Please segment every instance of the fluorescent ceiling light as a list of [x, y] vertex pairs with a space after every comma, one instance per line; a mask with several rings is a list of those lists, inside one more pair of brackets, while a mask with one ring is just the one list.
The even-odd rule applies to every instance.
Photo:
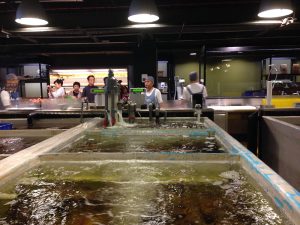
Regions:
[[243, 47], [236, 46], [238, 47], [224, 47], [224, 51], [226, 52], [230, 52], [239, 51], [243, 50]]
[[132, 0], [130, 5], [129, 12], [128, 20], [138, 23], [151, 23], [156, 21], [159, 20], [158, 12], [157, 7], [154, 1], [155, 0]]
[[47, 25], [48, 23], [47, 19], [46, 18], [46, 14], [44, 10], [40, 4], [38, 0], [23, 0], [20, 5], [19, 5], [16, 13], [16, 17], [15, 21], [20, 24], [34, 26], [38, 26]]
[[259, 21], [254, 21], [250, 23], [257, 24], [280, 24], [283, 22], [280, 20], [257, 20]]
[[189, 54], [192, 56], [196, 56], [198, 54], [194, 52], [193, 52]]
[[27, 28], [23, 28], [22, 31], [23, 32], [42, 32], [51, 31], [55, 30], [51, 27], [25, 27]]
[[128, 26], [131, 28], [151, 28], [162, 27], [158, 24], [154, 24], [150, 23], [151, 24], [135, 24]]
[[262, 0], [260, 5], [260, 9], [258, 15], [259, 17], [264, 18], [276, 18], [285, 16], [289, 15], [293, 13], [292, 5], [290, 0]]
[[[55, 69], [50, 73], [57, 73], [61, 75], [91, 75], [99, 73], [108, 73], [108, 69]], [[114, 73], [121, 72], [122, 72], [126, 71], [126, 69], [116, 68], [118, 69], [114, 69]]]

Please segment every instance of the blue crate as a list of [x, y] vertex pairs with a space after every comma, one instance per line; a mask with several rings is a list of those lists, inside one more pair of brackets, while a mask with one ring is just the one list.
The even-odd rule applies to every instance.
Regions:
[[0, 123], [0, 130], [11, 130], [13, 126], [13, 124], [9, 123]]

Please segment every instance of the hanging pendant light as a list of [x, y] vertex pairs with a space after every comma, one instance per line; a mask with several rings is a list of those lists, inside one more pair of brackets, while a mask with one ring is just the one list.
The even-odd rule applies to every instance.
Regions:
[[293, 13], [292, 5], [290, 0], [262, 0], [260, 5], [260, 9], [258, 15], [259, 17], [266, 18], [274, 18], [281, 17], [289, 15]]
[[129, 20], [133, 22], [142, 23], [150, 23], [159, 20], [158, 12], [157, 7], [154, 1], [155, 0], [132, 0], [129, 10], [129, 14], [128, 19]]
[[16, 13], [16, 17], [15, 21], [18, 23], [25, 25], [35, 26], [39, 26], [48, 24], [48, 22], [46, 18], [46, 14], [44, 10], [38, 0], [22, 0], [22, 1], [19, 6]]

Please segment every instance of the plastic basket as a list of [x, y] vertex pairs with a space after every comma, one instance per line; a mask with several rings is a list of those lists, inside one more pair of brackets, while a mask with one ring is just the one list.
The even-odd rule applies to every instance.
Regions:
[[0, 130], [11, 130], [13, 126], [13, 124], [9, 123], [0, 123]]

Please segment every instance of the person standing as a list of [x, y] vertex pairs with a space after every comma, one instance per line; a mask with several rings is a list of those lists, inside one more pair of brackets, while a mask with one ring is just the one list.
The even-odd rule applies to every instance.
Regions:
[[19, 96], [17, 89], [18, 90], [19, 81], [17, 76], [16, 75], [11, 73], [6, 76], [6, 80], [3, 84], [4, 86], [2, 90], [0, 88], [0, 109], [5, 109], [11, 106], [11, 99], [16, 100], [18, 100]]
[[10, 95], [9, 92], [4, 89], [1, 90], [0, 88], [0, 110], [1, 110], [5, 109], [11, 105]]
[[194, 104], [201, 104], [202, 109], [205, 105], [206, 106], [205, 100], [208, 95], [207, 92], [206, 87], [202, 84], [199, 83], [198, 78], [198, 73], [196, 72], [191, 72], [189, 75], [190, 84], [185, 87], [184, 86], [183, 95], [183, 99], [188, 101], [191, 102], [193, 107], [196, 105]]
[[76, 82], [73, 83], [73, 90], [69, 92], [69, 96], [71, 96], [75, 98], [76, 99], [82, 98], [81, 97], [82, 94], [80, 88], [80, 83], [76, 81]]
[[122, 84], [122, 80], [118, 80], [119, 88], [120, 86], [120, 91], [119, 100], [120, 100], [125, 103], [128, 101], [129, 93], [128, 95], [128, 90], [127, 86], [123, 85]]
[[147, 106], [148, 107], [151, 102], [157, 108], [159, 108], [161, 103], [163, 102], [162, 98], [161, 93], [158, 88], [154, 88], [154, 78], [151, 76], [149, 76], [145, 79], [144, 84], [146, 89], [145, 96], [145, 103]]
[[94, 103], [95, 101], [95, 94], [91, 93], [91, 89], [98, 88], [98, 87], [94, 85], [95, 81], [95, 77], [93, 75], [89, 75], [87, 78], [88, 84], [88, 86], [84, 87], [82, 94], [82, 97], [86, 98], [89, 103]]
[[63, 87], [62, 88], [63, 84], [63, 80], [59, 79], [58, 79], [54, 81], [55, 89], [54, 89], [49, 86], [48, 85], [49, 97], [52, 98], [63, 98], [65, 95], [65, 91]]

